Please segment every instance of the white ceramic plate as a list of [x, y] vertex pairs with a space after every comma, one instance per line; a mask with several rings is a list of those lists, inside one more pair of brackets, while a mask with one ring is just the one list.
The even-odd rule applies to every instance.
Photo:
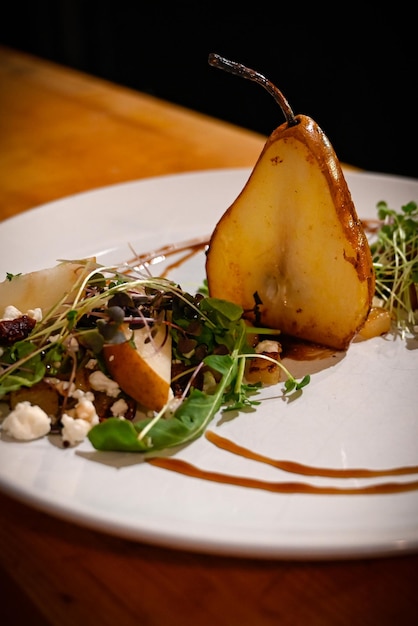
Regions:
[[[74, 449], [61, 449], [47, 438], [27, 444], [0, 440], [0, 488], [15, 497], [53, 515], [118, 536], [175, 548], [258, 558], [326, 559], [394, 555], [418, 549], [418, 491], [387, 495], [321, 495], [279, 494], [190, 478], [144, 463], [140, 455], [125, 453], [98, 453], [87, 442]], [[311, 382], [297, 402], [285, 403], [280, 397], [280, 389], [270, 389], [258, 410], [227, 420], [217, 417], [209, 428], [233, 441], [269, 456], [317, 466], [382, 468], [418, 465], [418, 346], [377, 338], [368, 342], [353, 344], [344, 359], [312, 375]], [[96, 256], [101, 263], [113, 263], [131, 258], [130, 245], [142, 252], [210, 233], [221, 214], [240, 191], [249, 174], [248, 169], [211, 171], [156, 178], [118, 185], [70, 197], [33, 209], [0, 224], [1, 255], [0, 274], [25, 272], [54, 265], [57, 259]], [[375, 217], [376, 202], [386, 199], [395, 209], [411, 200], [418, 200], [418, 181], [398, 177], [347, 172], [347, 179], [361, 218]], [[203, 437], [175, 455], [205, 469], [273, 481], [308, 481], [303, 478], [219, 450]], [[176, 278], [186, 290], [200, 285], [204, 275], [203, 255], [178, 268]], [[309, 484], [353, 487], [396, 480], [387, 478], [343, 479], [308, 478]], [[396, 478], [399, 482], [417, 480], [417, 474]]]

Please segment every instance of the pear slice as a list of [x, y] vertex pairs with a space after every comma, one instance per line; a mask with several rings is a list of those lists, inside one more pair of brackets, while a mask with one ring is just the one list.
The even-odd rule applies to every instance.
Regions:
[[[122, 330], [127, 338], [126, 342], [114, 344], [105, 344], [103, 350], [106, 366], [111, 376], [119, 385], [122, 390], [146, 408], [157, 411], [163, 408], [173, 395], [170, 385], [171, 379], [171, 369], [172, 353], [171, 336], [165, 324], [160, 324], [153, 333], [151, 338], [150, 330], [146, 327], [130, 331], [128, 325], [122, 324]], [[132, 333], [132, 342], [130, 339]]]
[[332, 146], [318, 125], [306, 115], [294, 115], [281, 93], [264, 77], [245, 67], [212, 55], [212, 63], [244, 76], [262, 84], [275, 96], [287, 118], [269, 137], [242, 191], [220, 219], [211, 236], [207, 253], [206, 268], [210, 296], [232, 301], [242, 306], [251, 322], [279, 330], [283, 333], [340, 350], [345, 350], [364, 323], [371, 307], [374, 290], [374, 271], [369, 245], [358, 216], [340, 164]]
[[7, 306], [12, 305], [24, 314], [28, 311], [39, 307], [44, 314], [61, 302], [61, 305], [72, 303], [78, 289], [81, 285], [83, 280], [96, 268], [96, 259], [92, 258], [77, 262], [64, 261], [53, 267], [13, 276], [0, 283], [0, 318]]

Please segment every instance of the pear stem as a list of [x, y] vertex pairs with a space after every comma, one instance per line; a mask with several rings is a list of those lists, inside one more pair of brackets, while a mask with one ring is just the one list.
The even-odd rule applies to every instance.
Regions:
[[215, 53], [210, 53], [209, 56], [208, 61], [211, 66], [222, 69], [235, 75], [240, 76], [253, 81], [263, 86], [279, 105], [286, 119], [287, 123], [291, 126], [298, 124], [298, 121], [293, 112], [287, 100], [279, 89], [263, 75], [239, 63], [226, 59]]

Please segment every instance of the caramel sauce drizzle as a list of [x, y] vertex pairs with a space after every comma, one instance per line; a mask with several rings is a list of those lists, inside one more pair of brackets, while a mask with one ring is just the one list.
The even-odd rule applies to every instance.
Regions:
[[[277, 493], [296, 494], [339, 495], [376, 495], [400, 493], [409, 491], [418, 490], [418, 480], [407, 482], [389, 482], [351, 488], [347, 487], [319, 486], [301, 482], [272, 482], [246, 477], [225, 474], [202, 469], [185, 461], [179, 459], [159, 457], [147, 460], [152, 465], [192, 477], [223, 484], [227, 484]], [[208, 431], [204, 434], [208, 440], [218, 447], [239, 456], [270, 465], [287, 472], [309, 476], [318, 476], [334, 478], [365, 478], [385, 476], [397, 476], [418, 473], [418, 466], [400, 467], [374, 470], [357, 468], [349, 469], [341, 469], [314, 467], [284, 460], [277, 460], [254, 452], [216, 434], [212, 431]]]
[[283, 460], [277, 460], [252, 451], [216, 434], [212, 431], [208, 431], [204, 434], [208, 440], [219, 448], [226, 450], [234, 454], [259, 462], [270, 465], [286, 472], [302, 475], [311, 476], [317, 476], [335, 478], [366, 478], [386, 476], [410, 475], [408, 474], [418, 473], [418, 466], [398, 467], [386, 469], [379, 469], [375, 470], [358, 468], [325, 468], [305, 465], [295, 462]]
[[164, 262], [167, 258], [177, 254], [184, 253], [178, 260], [168, 265], [164, 271], [158, 275], [162, 278], [166, 278], [170, 271], [180, 266], [198, 253], [206, 248], [209, 242], [209, 237], [197, 238], [177, 244], [168, 244], [154, 251], [138, 254], [127, 262], [130, 265], [138, 264], [144, 267], [157, 262]]

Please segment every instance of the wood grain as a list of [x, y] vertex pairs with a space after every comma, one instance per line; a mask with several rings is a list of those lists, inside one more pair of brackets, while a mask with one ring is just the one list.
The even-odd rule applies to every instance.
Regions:
[[109, 184], [158, 175], [216, 168], [250, 166], [255, 162], [264, 142], [264, 137], [136, 92], [85, 76], [69, 69], [64, 70], [44, 61], [37, 63], [25, 56], [8, 52], [3, 48], [0, 52], [0, 134], [1, 140], [0, 163], [0, 217], [4, 218], [53, 199]]
[[[7, 626], [24, 623], [34, 626], [114, 625], [179, 626], [261, 626], [265, 625], [398, 626], [409, 625], [418, 621], [418, 555], [350, 561], [301, 562], [229, 558], [176, 551], [135, 543], [74, 525], [30, 507], [3, 493], [0, 497], [0, 620]], [[264, 143], [264, 137], [158, 100], [2, 47], [0, 57], [0, 219], [4, 219], [42, 203], [88, 189], [139, 178], [196, 170], [253, 165]]]

